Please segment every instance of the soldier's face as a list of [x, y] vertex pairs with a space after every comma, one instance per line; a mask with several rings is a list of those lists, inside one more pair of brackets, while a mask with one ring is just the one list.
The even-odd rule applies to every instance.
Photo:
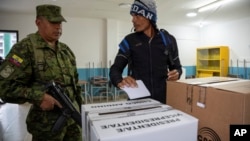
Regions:
[[62, 33], [62, 22], [50, 22], [45, 18], [41, 17], [36, 20], [36, 23], [38, 27], [39, 32], [44, 39], [51, 42], [57, 41], [60, 37]]

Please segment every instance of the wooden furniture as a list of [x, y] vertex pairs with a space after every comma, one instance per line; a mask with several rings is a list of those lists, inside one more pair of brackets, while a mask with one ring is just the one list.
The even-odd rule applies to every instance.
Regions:
[[216, 46], [212, 47], [205, 47], [197, 48], [196, 65], [196, 77], [202, 77], [221, 76], [225, 77], [228, 75], [229, 59], [229, 47], [227, 46]]

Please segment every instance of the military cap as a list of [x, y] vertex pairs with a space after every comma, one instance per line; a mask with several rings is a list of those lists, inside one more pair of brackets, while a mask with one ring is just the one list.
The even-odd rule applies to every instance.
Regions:
[[43, 5], [38, 5], [36, 8], [37, 15], [35, 16], [39, 17], [37, 16], [42, 16], [46, 18], [48, 21], [53, 22], [62, 22], [62, 21], [66, 22], [65, 18], [61, 15], [61, 7], [54, 5], [45, 4]]

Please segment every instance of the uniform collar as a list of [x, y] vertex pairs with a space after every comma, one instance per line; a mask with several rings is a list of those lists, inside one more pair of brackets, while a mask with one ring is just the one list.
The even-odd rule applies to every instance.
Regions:
[[[45, 48], [49, 47], [50, 48], [48, 43], [44, 40], [38, 32], [37, 31], [34, 35], [36, 39], [37, 44], [36, 45], [37, 48]], [[61, 46], [59, 42], [57, 41], [56, 40], [56, 45], [58, 50], [60, 50]]]

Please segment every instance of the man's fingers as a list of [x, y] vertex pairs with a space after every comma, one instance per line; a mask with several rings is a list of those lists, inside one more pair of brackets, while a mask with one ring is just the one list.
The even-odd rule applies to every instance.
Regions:
[[137, 87], [137, 83], [136, 83], [135, 79], [129, 76], [125, 78], [118, 84], [119, 89], [120, 88], [129, 87]]
[[54, 105], [59, 106], [57, 107], [62, 108], [63, 107], [60, 103], [60, 101], [59, 103], [56, 99]]
[[127, 77], [125, 80], [126, 85], [129, 87], [137, 87], [137, 83], [136, 83], [135, 79], [134, 79], [131, 77]]

